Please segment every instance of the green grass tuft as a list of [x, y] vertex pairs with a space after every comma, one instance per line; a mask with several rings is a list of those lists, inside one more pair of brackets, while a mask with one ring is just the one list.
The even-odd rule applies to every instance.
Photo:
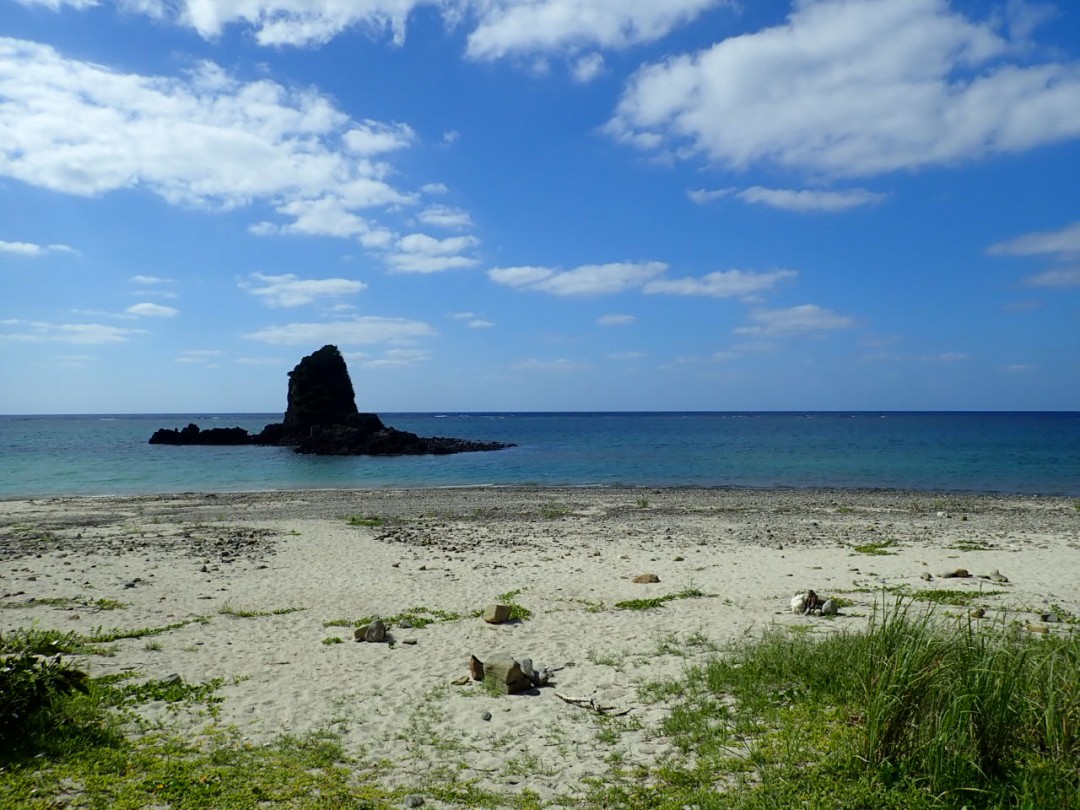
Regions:
[[615, 608], [622, 610], [636, 610], [640, 611], [653, 609], [661, 607], [667, 602], [675, 600], [693, 598], [701, 598], [707, 595], [697, 587], [688, 587], [676, 593], [650, 598], [641, 598], [622, 601], [615, 603]]
[[346, 519], [347, 525], [358, 527], [379, 527], [383, 526], [385, 522], [383, 518], [376, 516], [353, 515], [355, 516], [350, 516]]

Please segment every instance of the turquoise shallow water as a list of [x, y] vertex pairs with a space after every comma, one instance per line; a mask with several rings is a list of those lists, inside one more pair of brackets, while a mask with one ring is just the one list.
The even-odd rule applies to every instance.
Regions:
[[122, 494], [322, 488], [369, 488], [473, 485], [680, 486], [881, 488], [1080, 496], [1080, 413], [829, 413], [662, 413], [382, 414], [385, 423], [414, 433], [517, 443], [517, 447], [504, 451], [436, 457], [371, 458], [301, 456], [283, 448], [151, 446], [146, 441], [157, 427], [182, 427], [192, 420], [204, 427], [239, 426], [255, 431], [281, 414], [212, 414], [89, 416], [0, 416], [0, 497]]

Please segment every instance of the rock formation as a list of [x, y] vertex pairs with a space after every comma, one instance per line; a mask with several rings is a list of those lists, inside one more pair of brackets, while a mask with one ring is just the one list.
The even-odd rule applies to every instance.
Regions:
[[398, 455], [443, 454], [495, 450], [513, 446], [495, 442], [482, 442], [442, 437], [424, 437], [385, 426], [376, 414], [359, 412], [355, 403], [355, 394], [346, 364], [337, 347], [329, 344], [303, 359], [289, 374], [287, 409], [282, 422], [270, 424], [254, 437], [240, 427], [201, 430], [192, 423], [181, 430], [159, 429], [149, 439], [151, 444], [190, 445], [263, 445], [292, 447], [296, 452], [320, 455]]

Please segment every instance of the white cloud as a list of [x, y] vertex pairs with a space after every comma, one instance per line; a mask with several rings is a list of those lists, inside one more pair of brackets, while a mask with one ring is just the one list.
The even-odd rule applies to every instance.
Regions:
[[379, 358], [363, 358], [359, 363], [362, 367], [369, 368], [396, 367], [414, 365], [429, 360], [432, 352], [416, 349], [389, 349]]
[[584, 84], [591, 82], [603, 72], [604, 64], [604, 59], [602, 55], [598, 53], [590, 53], [575, 60], [572, 67], [572, 75], [575, 81]]
[[666, 271], [668, 265], [658, 262], [624, 263], [597, 265], [584, 265], [568, 271], [559, 271], [548, 268], [528, 266], [490, 269], [488, 275], [494, 282], [508, 286], [531, 289], [564, 296], [605, 294], [616, 293], [639, 287]]
[[440, 195], [448, 193], [449, 189], [444, 183], [428, 183], [421, 186], [421, 191], [430, 195]]
[[704, 205], [714, 201], [732, 195], [738, 191], [734, 188], [726, 188], [724, 189], [708, 190], [704, 189], [688, 190], [687, 193], [688, 198], [693, 202], [700, 205]]
[[346, 132], [343, 137], [344, 144], [351, 152], [365, 157], [409, 147], [415, 140], [415, 132], [407, 124], [393, 123], [389, 124], [371, 120], [365, 120]]
[[133, 305], [127, 308], [124, 312], [130, 315], [140, 317], [160, 317], [167, 318], [176, 316], [180, 311], [175, 308], [157, 304], [144, 302]]
[[122, 343], [138, 335], [147, 334], [146, 330], [115, 327], [115, 326], [90, 323], [82, 324], [56, 324], [15, 319], [0, 321], [1, 327], [13, 327], [15, 331], [0, 332], [0, 340], [24, 342], [57, 342], [81, 345], [97, 345]]
[[1060, 268], [1045, 271], [1026, 278], [1027, 285], [1038, 287], [1073, 287], [1080, 286], [1080, 266], [1076, 267]]
[[990, 255], [1015, 256], [1049, 255], [1064, 258], [1080, 255], [1080, 222], [1076, 222], [1054, 231], [1034, 232], [992, 245], [987, 251]]
[[446, 316], [456, 320], [469, 320], [477, 317], [476, 313], [465, 311], [467, 312], [458, 312], [450, 313]]
[[38, 5], [43, 6], [53, 11], [58, 11], [67, 5], [78, 10], [83, 10], [95, 7], [99, 4], [99, 0], [16, 0], [22, 5], [27, 6]]
[[721, 298], [748, 296], [771, 290], [783, 282], [794, 278], [798, 275], [796, 271], [783, 269], [762, 273], [734, 270], [719, 271], [708, 274], [700, 278], [659, 279], [644, 286], [644, 293], [702, 296]]
[[854, 319], [815, 305], [808, 304], [785, 309], [767, 310], [763, 309], [754, 311], [751, 315], [751, 320], [755, 322], [754, 326], [740, 327], [733, 330], [738, 334], [761, 336], [780, 336], [852, 328], [855, 324]]
[[533, 53], [584, 45], [606, 48], [622, 48], [659, 39], [677, 27], [693, 19], [706, 9], [721, 4], [722, 0], [555, 0], [494, 0], [476, 4], [481, 11], [476, 28], [469, 34], [467, 52], [470, 57], [478, 59], [494, 59], [516, 53]]
[[612, 314], [599, 317], [597, 323], [603, 326], [623, 326], [633, 324], [636, 320], [635, 316], [626, 314]]
[[1035, 62], [1019, 53], [1028, 46], [998, 29], [998, 21], [978, 22], [952, 10], [947, 0], [800, 0], [785, 24], [724, 40], [702, 51], [669, 58], [641, 68], [631, 79], [606, 129], [613, 137], [647, 150], [665, 149], [677, 157], [700, 155], [721, 166], [739, 169], [762, 163], [824, 176], [868, 176], [892, 171], [966, 162], [993, 154], [1020, 152], [1044, 144], [1080, 136], [1080, 70], [1075, 62]]
[[474, 266], [479, 263], [476, 259], [459, 254], [478, 245], [479, 240], [471, 236], [460, 236], [437, 239], [426, 234], [414, 233], [397, 239], [393, 251], [387, 257], [387, 263], [393, 271], [405, 273], [431, 273]]
[[238, 286], [273, 307], [292, 307], [305, 305], [324, 298], [332, 298], [359, 293], [368, 287], [365, 283], [350, 279], [337, 278], [315, 279], [302, 279], [292, 274], [278, 275], [267, 275], [257, 272], [250, 275], [248, 279], [239, 281]]
[[33, 243], [0, 241], [0, 253], [10, 253], [23, 256], [32, 257], [36, 257], [52, 253], [76, 253], [76, 251], [67, 245], [59, 244], [41, 245]]
[[[252, 29], [255, 41], [264, 46], [309, 46], [324, 43], [350, 28], [360, 27], [373, 36], [389, 36], [396, 45], [405, 42], [409, 19], [415, 11], [431, 7], [442, 13], [448, 28], [465, 22], [472, 27], [468, 37], [468, 55], [477, 59], [494, 59], [509, 55], [568, 49], [575, 50], [585, 46], [617, 48], [654, 41], [713, 7], [731, 0], [506, 0], [176, 0], [175, 4], [160, 0], [118, 0], [124, 11], [146, 14], [156, 19], [169, 18], [194, 29], [205, 39], [216, 39], [230, 25]], [[66, 5], [82, 10], [98, 5], [100, 0], [19, 0], [26, 4], [40, 4], [56, 11]]]
[[469, 228], [473, 225], [470, 215], [465, 210], [443, 205], [434, 205], [424, 210], [418, 214], [419, 221], [426, 225], [454, 230]]
[[128, 279], [130, 282], [139, 285], [151, 286], [172, 283], [172, 279], [165, 278], [147, 275], [135, 275]]
[[436, 330], [424, 322], [406, 319], [367, 316], [345, 321], [314, 323], [295, 323], [265, 328], [245, 335], [246, 338], [274, 345], [322, 345], [328, 343], [343, 345], [362, 345], [384, 343], [410, 343], [417, 339], [434, 335]]
[[224, 353], [220, 350], [184, 350], [174, 361], [181, 363], [203, 364], [210, 363], [219, 358]]
[[1021, 373], [1033, 371], [1037, 369], [1037, 366], [1029, 364], [1012, 364], [1003, 366], [1001, 370], [1007, 373]]
[[877, 204], [888, 198], [887, 194], [877, 193], [862, 189], [850, 189], [833, 191], [819, 190], [772, 189], [756, 186], [739, 191], [735, 194], [737, 198], [747, 203], [764, 205], [778, 209], [796, 212], [840, 212], [863, 206]]
[[363, 209], [392, 207], [413, 202], [416, 196], [393, 188], [387, 181], [392, 167], [369, 156], [409, 145], [412, 133], [406, 125], [352, 120], [328, 99], [309, 89], [289, 89], [269, 80], [242, 82], [212, 63], [201, 63], [183, 77], [144, 76], [67, 58], [47, 45], [0, 37], [0, 175], [62, 193], [90, 196], [133, 187], [155, 193], [170, 203], [225, 209], [261, 202], [275, 207], [285, 224], [259, 223], [254, 232], [285, 232], [379, 239], [379, 229], [356, 214]]
[[620, 361], [630, 361], [645, 358], [645, 353], [636, 351], [634, 352], [630, 352], [612, 353], [608, 355], [609, 359]]

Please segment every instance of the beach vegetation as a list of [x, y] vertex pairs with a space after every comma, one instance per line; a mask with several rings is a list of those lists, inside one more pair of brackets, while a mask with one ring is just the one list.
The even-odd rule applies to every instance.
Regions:
[[594, 787], [591, 806], [737, 808], [842, 807], [925, 808], [1075, 807], [1080, 790], [1080, 638], [1050, 636], [1038, 639], [1012, 634], [1002, 624], [985, 629], [970, 623], [940, 620], [933, 611], [899, 599], [876, 610], [865, 631], [794, 635], [782, 627], [732, 645], [723, 655], [688, 670], [683, 678], [646, 685], [643, 698], [667, 703], [670, 711], [660, 730], [664, 739], [684, 754], [650, 771], [647, 779], [609, 780]]
[[358, 527], [379, 527], [383, 526], [385, 522], [383, 518], [376, 516], [354, 515], [346, 518], [347, 525]]
[[78, 597], [32, 597], [22, 601], [10, 601], [0, 602], [0, 608], [6, 609], [19, 608], [30, 608], [38, 606], [46, 606], [64, 609], [79, 608], [100, 611], [109, 611], [128, 607], [128, 603], [113, 599], [101, 598], [94, 600], [82, 596]]
[[540, 508], [539, 513], [541, 517], [548, 520], [552, 520], [567, 516], [571, 513], [571, 508], [563, 504], [551, 502], [543, 504]]
[[707, 597], [706, 593], [699, 588], [692, 586], [688, 586], [677, 592], [657, 597], [626, 600], [615, 603], [615, 608], [621, 610], [649, 610], [661, 607], [666, 603], [675, 600]]
[[342, 638], [335, 636], [331, 636], [323, 639], [321, 643], [326, 646], [330, 646], [344, 643], [344, 640]]
[[853, 552], [873, 556], [883, 556], [895, 554], [896, 541], [892, 539], [887, 539], [879, 542], [872, 542], [853, 546]]
[[641, 509], [645, 509], [649, 508], [650, 504], [649, 500], [643, 496], [639, 496], [636, 500], [635, 504], [637, 508]]
[[257, 610], [236, 608], [227, 602], [217, 610], [219, 614], [239, 618], [255, 618], [285, 615], [306, 610], [307, 608], [296, 606], [267, 610]]
[[513, 621], [523, 622], [529, 620], [533, 615], [531, 610], [516, 601], [517, 597], [525, 590], [522, 588], [518, 588], [499, 595], [495, 600], [498, 603], [507, 605], [510, 610], [510, 620]]
[[928, 602], [939, 605], [958, 606], [968, 606], [978, 601], [1006, 593], [1000, 590], [974, 591], [966, 591], [947, 589], [920, 589], [906, 592], [911, 599], [918, 601]]
[[334, 619], [323, 622], [323, 627], [340, 627], [353, 628], [370, 624], [377, 619], [381, 619], [388, 627], [410, 627], [420, 629], [435, 623], [453, 621], [463, 618], [463, 614], [420, 606], [416, 606], [391, 616], [381, 616], [371, 615], [356, 619], [342, 618]]
[[105, 644], [126, 639], [136, 639], [160, 635], [196, 622], [197, 619], [193, 618], [155, 627], [146, 627], [125, 629], [117, 628], [106, 630], [101, 627], [96, 628], [94, 632], [85, 637], [85, 642], [92, 645]]

